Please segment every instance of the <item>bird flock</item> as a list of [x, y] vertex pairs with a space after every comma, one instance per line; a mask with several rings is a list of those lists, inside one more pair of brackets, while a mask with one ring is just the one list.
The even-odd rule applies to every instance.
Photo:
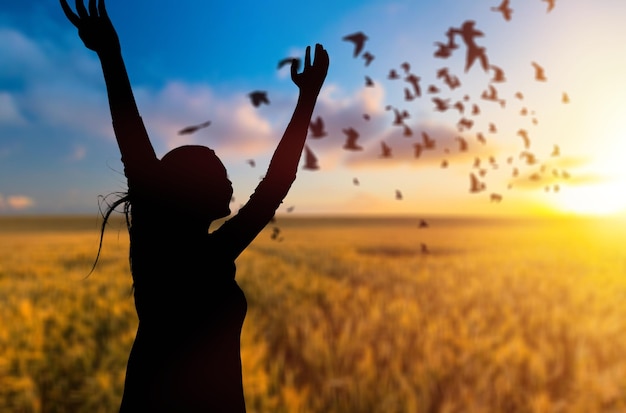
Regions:
[[[488, 75], [488, 81], [478, 99], [465, 94], [461, 99], [454, 99], [452, 91], [463, 87], [461, 79], [449, 65], [442, 64], [435, 74], [436, 82], [426, 85], [420, 85], [422, 78], [412, 71], [411, 63], [405, 61], [388, 71], [385, 81], [391, 84], [399, 84], [406, 104], [419, 99], [429, 99], [432, 104], [432, 111], [440, 113], [458, 113], [458, 119], [452, 132], [457, 134], [453, 138], [442, 140], [432, 136], [427, 130], [415, 131], [410, 122], [412, 115], [409, 109], [386, 105], [384, 113], [390, 113], [391, 127], [400, 129], [403, 137], [412, 140], [412, 157], [417, 160], [427, 152], [443, 155], [439, 164], [441, 168], [447, 168], [452, 160], [447, 158], [454, 153], [471, 153], [473, 148], [478, 148], [477, 153], [484, 153], [490, 142], [498, 133], [497, 122], [487, 122], [487, 130], [479, 130], [476, 120], [480, 118], [483, 105], [495, 105], [505, 111], [508, 101], [514, 100], [523, 105], [524, 95], [520, 90], [510, 96], [503, 96], [498, 87], [507, 81], [505, 70], [499, 65], [492, 63], [485, 47], [478, 43], [485, 35], [473, 20], [466, 20], [457, 27], [450, 27], [443, 33], [441, 41], [434, 42], [433, 58], [443, 62], [458, 53], [464, 53], [463, 73], [467, 73], [476, 67]], [[542, 155], [533, 152], [532, 127], [538, 125], [539, 119], [535, 111], [523, 106], [519, 111], [519, 116], [529, 125], [519, 128], [516, 134], [521, 150], [499, 160], [495, 156], [481, 157], [476, 155], [468, 167], [468, 193], [473, 194], [487, 193], [490, 202], [499, 203], [503, 201], [502, 193], [488, 190], [485, 178], [490, 170], [506, 167], [510, 168], [510, 179], [507, 188], [511, 189], [517, 179], [538, 183], [545, 179], [543, 189], [547, 192], [560, 192], [559, 181], [570, 179], [570, 173], [563, 169], [550, 167], [546, 160], [560, 156], [560, 147], [554, 143], [552, 153]], [[315, 140], [343, 136], [343, 145], [337, 148], [351, 152], [363, 151], [363, 145], [359, 141], [361, 135], [355, 126], [345, 125], [340, 131], [327, 131], [323, 116], [317, 115], [310, 121], [308, 138]], [[352, 58], [361, 59], [366, 69], [376, 58], [372, 51], [367, 50], [368, 36], [361, 31], [343, 36], [342, 40], [352, 45]], [[319, 160], [308, 143], [304, 149], [304, 170], [320, 170]], [[546, 70], [537, 62], [529, 61], [529, 78], [533, 73], [534, 82], [548, 82]], [[270, 104], [267, 92], [256, 90], [248, 94], [251, 104], [255, 107]], [[501, 13], [505, 21], [511, 21], [513, 13], [510, 0], [504, 0], [497, 6], [491, 7], [491, 11]], [[390, 158], [394, 157], [394, 148], [390, 142], [380, 141], [379, 158]], [[178, 134], [190, 134], [211, 124], [207, 122], [182, 129]], [[376, 88], [378, 82], [370, 75], [364, 75], [364, 88]], [[278, 61], [278, 69], [299, 59], [288, 57]], [[403, 200], [404, 196], [400, 188], [395, 188], [395, 200]], [[279, 228], [273, 227], [272, 239], [281, 240]], [[554, 10], [555, 0], [540, 0], [548, 3], [547, 12]], [[563, 91], [560, 104], [568, 104], [571, 98]], [[363, 183], [355, 176], [351, 182], [357, 187]], [[427, 228], [427, 222], [420, 221], [419, 228]], [[366, 122], [371, 119], [371, 114], [362, 114]], [[248, 160], [249, 165], [254, 167], [254, 160]], [[454, 142], [455, 148], [449, 148], [450, 142]]]

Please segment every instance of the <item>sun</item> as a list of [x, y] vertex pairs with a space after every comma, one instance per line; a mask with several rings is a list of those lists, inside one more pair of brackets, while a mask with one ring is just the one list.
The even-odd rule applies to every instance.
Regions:
[[580, 215], [591, 215], [600, 216], [617, 214], [626, 211], [626, 181], [614, 179], [602, 182], [573, 186], [563, 189], [555, 201], [555, 207], [560, 211]]

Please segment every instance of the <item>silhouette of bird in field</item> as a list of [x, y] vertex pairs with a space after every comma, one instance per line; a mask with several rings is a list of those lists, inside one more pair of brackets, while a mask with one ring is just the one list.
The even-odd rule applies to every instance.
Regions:
[[420, 227], [418, 228], [428, 228], [429, 226], [427, 222], [423, 219], [421, 219], [418, 226]]
[[343, 147], [344, 149], [349, 150], [355, 151], [362, 150], [362, 147], [356, 144], [356, 140], [359, 138], [359, 134], [356, 130], [351, 127], [343, 130], [343, 132], [347, 137], [347, 138], [346, 142]]
[[186, 127], [180, 130], [178, 133], [180, 135], [192, 134], [201, 129], [204, 128], [208, 127], [211, 123], [211, 121], [206, 121], [206, 122], [196, 125]]
[[501, 4], [499, 6], [495, 7], [491, 7], [491, 10], [495, 12], [501, 12], [503, 16], [506, 21], [510, 21], [513, 10], [513, 9], [510, 8], [510, 0], [503, 0]]
[[263, 91], [255, 91], [248, 94], [254, 107], [258, 107], [262, 104], [270, 104], [269, 100], [267, 96], [267, 92]]
[[354, 44], [354, 48], [353, 57], [357, 57], [363, 49], [365, 43], [368, 38], [363, 32], [357, 32], [352, 34], [344, 36], [342, 39], [343, 40], [351, 42]]
[[327, 132], [324, 129], [324, 123], [321, 117], [319, 116], [314, 120], [316, 121], [311, 121], [309, 127], [313, 138], [321, 138], [327, 136]]
[[535, 62], [530, 63], [535, 69], [535, 80], [540, 81], [547, 81], [547, 77], [545, 76], [545, 72], [544, 68]]
[[302, 168], [309, 170], [315, 170], [319, 169], [318, 161], [316, 156], [313, 153], [308, 146], [305, 146], [305, 164]]

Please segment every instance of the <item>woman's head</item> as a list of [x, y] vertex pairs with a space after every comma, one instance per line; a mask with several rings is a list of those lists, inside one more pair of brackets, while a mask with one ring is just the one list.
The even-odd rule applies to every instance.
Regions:
[[176, 148], [167, 153], [161, 160], [161, 165], [167, 190], [166, 198], [168, 206], [177, 214], [184, 214], [184, 217], [208, 225], [211, 221], [230, 215], [229, 205], [232, 197], [232, 186], [224, 166], [213, 150], [203, 146], [195, 145], [188, 145]]

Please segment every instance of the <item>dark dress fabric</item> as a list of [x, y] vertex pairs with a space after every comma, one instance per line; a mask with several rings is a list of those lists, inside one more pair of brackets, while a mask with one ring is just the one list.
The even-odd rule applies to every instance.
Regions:
[[120, 413], [139, 412], [171, 413], [220, 412], [236, 413], [245, 412], [240, 353], [240, 335], [247, 308], [245, 296], [235, 280], [235, 259], [271, 219], [295, 178], [295, 171], [278, 171], [265, 177], [244, 207], [215, 231], [191, 237], [178, 235], [175, 228], [166, 228], [164, 221], [175, 226], [176, 218], [164, 220], [164, 216], [172, 213], [169, 196], [172, 185], [160, 161], [156, 157], [140, 118], [113, 125], [117, 136], [132, 134], [136, 139], [119, 139], [131, 203], [130, 254], [135, 303], [139, 321], [138, 331], [128, 361], [124, 391]]

